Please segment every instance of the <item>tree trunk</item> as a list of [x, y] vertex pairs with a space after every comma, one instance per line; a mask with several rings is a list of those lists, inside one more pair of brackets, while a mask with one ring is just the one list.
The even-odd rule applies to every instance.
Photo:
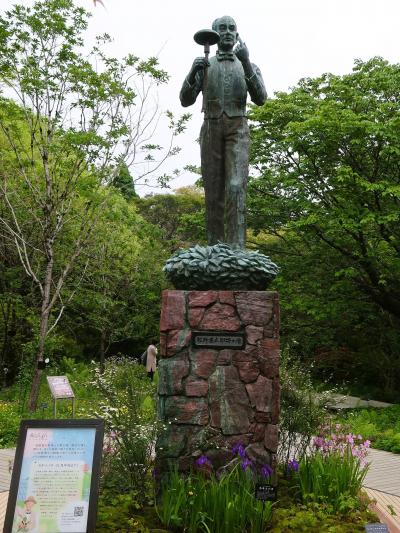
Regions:
[[6, 372], [4, 368], [5, 366], [6, 357], [9, 344], [9, 327], [10, 311], [11, 303], [7, 302], [1, 306], [1, 314], [3, 318], [3, 340], [1, 353], [0, 360], [0, 371], [2, 378], [2, 384], [5, 389], [6, 385]]
[[49, 314], [47, 310], [41, 315], [40, 330], [39, 347], [36, 359], [36, 367], [35, 367], [28, 405], [29, 412], [34, 413], [36, 410], [40, 387], [40, 382], [43, 369], [38, 367], [42, 364], [44, 360], [44, 352], [46, 336], [47, 335], [48, 323]]
[[46, 271], [45, 282], [43, 287], [43, 291], [40, 323], [39, 346], [36, 359], [36, 364], [33, 377], [28, 404], [29, 413], [32, 413], [36, 411], [38, 398], [40, 389], [40, 383], [42, 372], [42, 368], [38, 368], [44, 360], [44, 356], [45, 342], [47, 335], [50, 310], [49, 307], [51, 286], [53, 270], [52, 249], [50, 251], [50, 259], [47, 265]]
[[29, 412], [33, 414], [36, 410], [40, 387], [41, 377], [43, 370], [37, 366], [36, 366], [33, 377], [28, 405]]
[[105, 351], [106, 337], [106, 333], [103, 329], [101, 332], [100, 344], [99, 353], [100, 370], [100, 374], [104, 372], [105, 364]]

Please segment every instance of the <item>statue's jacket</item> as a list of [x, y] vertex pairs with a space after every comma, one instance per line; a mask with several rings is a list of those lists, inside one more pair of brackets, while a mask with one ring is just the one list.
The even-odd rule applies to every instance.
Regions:
[[[246, 108], [247, 92], [249, 93], [252, 101], [258, 105], [262, 105], [266, 98], [266, 91], [260, 70], [256, 65], [252, 64], [253, 73], [250, 78], [246, 77], [241, 63], [234, 54], [225, 54], [229, 59], [220, 59], [224, 54], [217, 55], [211, 58], [208, 70], [207, 86], [203, 106], [206, 119], [219, 119], [224, 112], [229, 118], [246, 116]], [[195, 101], [200, 91], [203, 91], [204, 72], [200, 71], [196, 73], [195, 83], [190, 85], [186, 77], [180, 93], [181, 104], [185, 107], [192, 105]]]

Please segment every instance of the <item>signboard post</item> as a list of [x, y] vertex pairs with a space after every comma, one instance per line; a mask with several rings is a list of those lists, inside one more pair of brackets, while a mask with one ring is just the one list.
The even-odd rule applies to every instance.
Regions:
[[75, 413], [75, 397], [67, 376], [47, 376], [47, 381], [53, 397], [54, 405], [54, 418], [56, 418], [57, 412], [57, 399], [72, 399], [72, 416], [74, 419]]
[[62, 533], [95, 533], [97, 501], [104, 430], [104, 421], [99, 419], [95, 420], [82, 420], [23, 420], [21, 423], [4, 526], [4, 533], [15, 533], [25, 531], [44, 531]]
[[261, 528], [263, 524], [263, 519], [265, 508], [265, 501], [276, 501], [277, 497], [277, 487], [266, 483], [257, 483], [255, 487], [255, 499], [262, 501], [263, 509], [262, 507], [261, 524]]

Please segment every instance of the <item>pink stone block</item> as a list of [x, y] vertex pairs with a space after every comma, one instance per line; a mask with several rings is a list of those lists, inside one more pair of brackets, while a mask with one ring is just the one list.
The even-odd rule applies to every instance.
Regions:
[[218, 297], [218, 291], [189, 291], [189, 307], [206, 307], [212, 303], [216, 302]]
[[265, 464], [271, 464], [271, 454], [267, 451], [262, 443], [257, 442], [253, 443], [246, 447], [246, 453], [249, 459], [253, 462], [260, 465]]
[[172, 330], [168, 332], [167, 338], [167, 342], [166, 357], [170, 357], [174, 355], [185, 347], [189, 345], [191, 337], [191, 331], [186, 329], [181, 330]]
[[228, 436], [225, 437], [225, 442], [228, 448], [232, 449], [235, 445], [240, 444], [246, 446], [251, 443], [252, 435], [250, 432], [248, 433], [238, 435]]
[[264, 328], [264, 337], [270, 337], [279, 338], [280, 320], [279, 294], [275, 294], [273, 300], [273, 315], [268, 323]]
[[280, 346], [279, 339], [275, 338], [266, 338], [261, 341], [261, 347], [263, 351], [267, 354], [270, 354], [274, 356], [279, 355], [280, 350]]
[[232, 358], [236, 351], [232, 350], [221, 350], [218, 352], [217, 365], [230, 365], [232, 361]]
[[278, 426], [274, 424], [268, 424], [266, 428], [265, 433], [264, 444], [267, 449], [272, 452], [275, 453], [277, 452], [278, 444]]
[[181, 329], [184, 327], [186, 306], [185, 295], [185, 291], [171, 290], [164, 290], [162, 296], [162, 305], [160, 325], [160, 331], [163, 332], [173, 329]]
[[248, 344], [252, 345], [256, 345], [263, 337], [263, 329], [264, 328], [250, 325], [246, 327], [246, 339]]
[[202, 397], [207, 395], [208, 391], [208, 382], [205, 380], [198, 380], [190, 378], [186, 381], [185, 388], [185, 392], [186, 396]]
[[218, 352], [213, 350], [207, 349], [195, 351], [193, 349], [190, 354], [190, 358], [192, 362], [192, 373], [196, 376], [204, 379], [208, 379], [211, 374], [215, 371]]
[[179, 358], [165, 358], [160, 361], [159, 370], [158, 393], [162, 395], [180, 394], [183, 390], [183, 378], [187, 376], [189, 372], [189, 362], [187, 356], [183, 356], [180, 354]]
[[205, 311], [204, 317], [198, 329], [207, 330], [214, 330], [237, 331], [240, 327], [240, 322], [233, 307], [229, 305], [216, 303], [210, 308]]
[[239, 291], [234, 293], [237, 305], [237, 311], [242, 322], [247, 325], [260, 326], [265, 326], [271, 319], [273, 312], [273, 293], [269, 292], [253, 291]]
[[219, 366], [210, 379], [210, 389], [209, 393], [211, 414], [211, 426], [221, 428], [223, 435], [231, 435], [247, 433], [249, 428], [251, 414], [252, 412], [244, 384], [240, 380], [236, 368], [232, 366]]
[[251, 383], [246, 385], [246, 387], [250, 400], [252, 406], [256, 408], [257, 411], [266, 412], [271, 412], [272, 408], [272, 380], [266, 378], [260, 375], [255, 383]]
[[250, 362], [241, 362], [236, 365], [238, 369], [240, 378], [244, 383], [248, 383], [256, 381], [260, 373], [260, 369], [257, 362], [252, 361]]
[[279, 378], [274, 378], [272, 381], [272, 389], [273, 393], [272, 398], [272, 405], [271, 420], [272, 424], [278, 424], [279, 422], [280, 404], [280, 390], [281, 390]]
[[273, 378], [278, 376], [279, 374], [280, 352], [279, 347], [279, 338], [265, 338], [260, 342], [259, 349], [259, 357], [261, 373], [268, 378]]
[[219, 291], [219, 302], [222, 304], [227, 304], [232, 306], [236, 306], [235, 298], [234, 295], [233, 291]]
[[190, 328], [194, 328], [198, 327], [204, 315], [204, 308], [198, 307], [199, 308], [195, 307], [193, 308], [189, 308], [188, 316], [189, 320]]
[[252, 442], [264, 442], [266, 425], [262, 423], [253, 423], [250, 427], [249, 431], [252, 435], [251, 443]]
[[271, 422], [271, 413], [268, 413], [256, 411], [254, 415], [254, 418], [255, 422], [264, 423], [262, 424], [267, 424]]
[[160, 333], [160, 357], [166, 357], [167, 349], [167, 334], [165, 333]]
[[206, 425], [208, 421], [209, 417], [207, 403], [203, 398], [186, 398], [183, 396], [168, 396], [165, 401], [165, 415], [167, 420], [171, 420], [176, 424], [183, 424]]
[[279, 376], [279, 363], [280, 359], [279, 356], [266, 356], [260, 362], [260, 366], [261, 374], [266, 377], [270, 379], [274, 378]]
[[238, 365], [239, 363], [246, 362], [250, 362], [257, 361], [257, 357], [253, 356], [253, 354], [247, 350], [243, 351], [241, 350], [237, 350], [239, 351], [234, 351], [232, 358], [232, 361], [234, 365]]

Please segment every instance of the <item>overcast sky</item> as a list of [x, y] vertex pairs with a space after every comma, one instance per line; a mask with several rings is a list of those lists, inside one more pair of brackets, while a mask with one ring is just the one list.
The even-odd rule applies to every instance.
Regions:
[[[205, 0], [104, 0], [105, 10], [101, 5], [93, 6], [93, 0], [76, 0], [77, 4], [85, 7], [94, 14], [90, 21], [88, 44], [96, 34], [107, 32], [114, 38], [112, 54], [122, 57], [130, 52], [143, 58], [158, 55], [161, 66], [171, 75], [168, 86], [159, 88], [160, 106], [177, 114], [183, 112], [178, 96], [181, 85], [195, 57], [202, 54], [202, 49], [193, 40], [193, 34], [200, 29], [211, 27], [212, 20], [223, 15], [231, 15], [236, 21], [241, 38], [248, 45], [251, 60], [260, 67], [269, 96], [272, 97], [275, 91], [286, 90], [297, 83], [300, 78], [317, 76], [325, 72], [343, 74], [351, 71], [355, 58], [366, 60], [378, 54], [391, 62], [400, 62], [400, 41], [399, 36], [400, 0], [342, 0], [251, 0], [247, 1]], [[193, 113], [193, 118], [181, 140], [182, 151], [170, 167], [183, 166], [187, 164], [199, 164], [199, 146], [195, 143], [201, 124], [201, 97], [195, 105], [187, 109]], [[176, 181], [176, 186], [194, 183], [194, 175], [184, 175]], [[0, 0], [1, 10], [10, 8], [16, 0]], [[31, 4], [32, 0], [23, 0], [19, 3]], [[161, 144], [166, 142], [166, 138], [161, 138]]]

